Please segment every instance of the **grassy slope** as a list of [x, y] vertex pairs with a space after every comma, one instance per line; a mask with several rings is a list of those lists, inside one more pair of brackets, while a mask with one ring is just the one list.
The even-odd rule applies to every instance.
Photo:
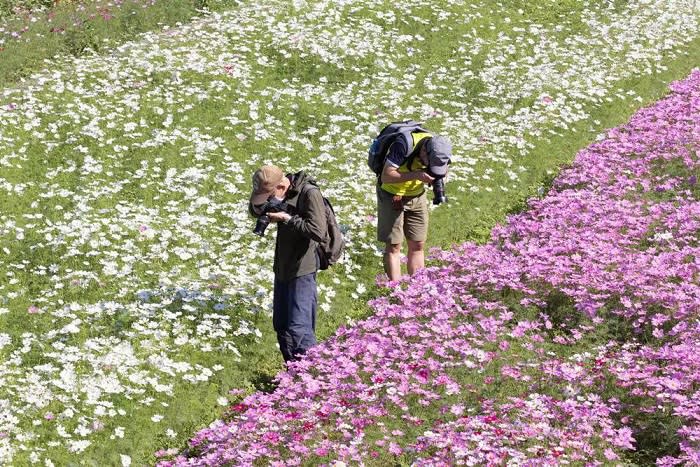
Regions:
[[25, 9], [22, 14], [11, 15], [12, 7], [17, 6], [18, 2], [0, 2], [0, 28], [9, 31], [24, 31], [19, 40], [9, 39], [0, 46], [0, 87], [20, 82], [35, 72], [41, 71], [46, 65], [45, 61], [64, 54], [78, 57], [90, 53], [102, 53], [119, 44], [132, 39], [137, 34], [162, 29], [166, 26], [174, 26], [180, 23], [188, 22], [201, 15], [204, 8], [214, 11], [225, 8], [231, 4], [231, 0], [175, 0], [148, 2], [140, 0], [125, 0], [118, 9], [110, 1], [99, 0], [80, 2], [60, 2], [47, 9], [31, 12], [35, 7], [52, 2], [24, 2]]
[[[523, 208], [527, 198], [536, 194], [538, 189], [552, 177], [549, 173], [560, 165], [571, 161], [577, 150], [589, 144], [598, 132], [624, 122], [636, 109], [638, 105], [621, 107], [612, 105], [593, 111], [593, 119], [600, 123], [583, 122], [565, 134], [540, 143], [521, 164], [531, 168], [517, 190], [512, 190], [506, 194], [485, 192], [463, 193], [447, 190], [451, 199], [463, 206], [479, 207], [479, 211], [471, 208], [457, 212], [447, 204], [434, 211], [431, 220], [431, 234], [428, 246], [448, 247], [452, 244], [469, 240], [482, 241], [487, 238], [491, 227], [504, 219], [507, 214]], [[243, 363], [224, 370], [204, 388], [191, 389], [184, 387], [178, 388], [175, 400], [182, 401], [161, 412], [177, 422], [179, 436], [175, 441], [162, 439], [148, 430], [142, 430], [142, 436], [137, 439], [109, 440], [111, 452], [129, 452], [137, 465], [152, 461], [154, 450], [168, 445], [181, 446], [194, 430], [219, 416], [221, 410], [215, 403], [222, 387], [242, 387], [248, 390], [268, 390], [272, 388], [271, 379], [281, 368], [279, 355], [273, 350], [275, 340], [268, 317], [261, 316], [258, 324], [264, 332], [263, 342], [259, 345], [248, 347], [243, 356]], [[348, 317], [358, 319], [370, 312], [364, 303], [378, 290], [370, 286], [382, 264], [379, 259], [369, 255], [360, 261], [363, 269], [357, 274], [368, 285], [368, 292], [358, 299], [353, 299], [351, 290], [344, 290], [337, 295], [332, 311], [321, 316], [318, 334], [320, 339], [328, 338]], [[667, 82], [685, 76], [692, 67], [700, 62], [700, 39], [689, 46], [690, 53], [667, 64], [668, 70], [661, 74], [628, 80], [621, 87], [634, 90], [645, 99], [639, 106], [657, 99], [666, 92]], [[97, 447], [80, 460], [83, 465], [102, 465], [103, 454]], [[145, 415], [142, 420], [136, 416], [132, 420], [132, 426], [151, 424]], [[284, 74], [294, 74], [307, 72], [293, 67], [285, 67]], [[322, 274], [321, 281], [328, 281], [334, 272]], [[435, 49], [439, 49], [439, 40], [434, 38]], [[440, 54], [449, 54], [443, 49]]]
[[[548, 184], [557, 168], [572, 161], [577, 151], [591, 143], [600, 132], [624, 122], [640, 107], [656, 100], [665, 94], [670, 81], [684, 77], [700, 60], [700, 38], [689, 47], [689, 53], [668, 63], [667, 72], [628, 80], [621, 87], [636, 90], [644, 101], [622, 106], [611, 104], [594, 111], [592, 115], [599, 123], [594, 125], [587, 121], [579, 124], [566, 133], [539, 144], [522, 164], [531, 168], [517, 190], [513, 190], [506, 194], [489, 192], [469, 193], [451, 192], [448, 183], [447, 190], [451, 199], [463, 206], [476, 206], [480, 209], [460, 210], [458, 214], [448, 206], [442, 206], [431, 213], [431, 232], [427, 247], [449, 248], [453, 244], [469, 241], [482, 242], [488, 238], [490, 230], [495, 224], [504, 221], [508, 214], [525, 208], [527, 198], [537, 195], [538, 189]], [[274, 390], [273, 375], [282, 370], [281, 359], [275, 350], [276, 340], [269, 318], [260, 315], [258, 325], [263, 332], [263, 341], [258, 345], [244, 348], [242, 364], [224, 370], [204, 388], [178, 387], [174, 399], [183, 403], [174, 404], [162, 413], [179, 425], [177, 439], [166, 439], [144, 429], [139, 440], [129, 439], [111, 441], [110, 452], [129, 452], [137, 464], [142, 460], [152, 461], [154, 450], [168, 446], [183, 447], [186, 440], [199, 427], [203, 427], [221, 415], [222, 409], [215, 403], [222, 387], [234, 387], [249, 390]], [[368, 291], [357, 300], [352, 297], [353, 290], [341, 290], [336, 296], [331, 312], [320, 314], [318, 336], [322, 340], [333, 334], [338, 326], [347, 323], [348, 319], [360, 319], [372, 311], [364, 303], [380, 290], [373, 285], [376, 275], [381, 269], [381, 258], [367, 256], [360, 260], [362, 267], [357, 276], [368, 285]], [[333, 275], [333, 271], [321, 274], [321, 284]], [[96, 450], [94, 459], [99, 459], [101, 454]], [[151, 423], [144, 416], [143, 425]]]
[[[622, 106], [611, 104], [594, 111], [592, 115], [599, 123], [582, 122], [567, 133], [537, 145], [535, 150], [521, 164], [531, 167], [518, 190], [514, 190], [505, 195], [486, 192], [472, 193], [450, 192], [447, 187], [450, 198], [464, 206], [478, 206], [480, 210], [460, 210], [458, 214], [446, 204], [431, 213], [431, 233], [427, 247], [448, 248], [454, 244], [470, 241], [482, 242], [489, 238], [490, 229], [497, 223], [503, 222], [508, 214], [524, 209], [528, 198], [537, 196], [539, 187], [546, 188], [558, 167], [570, 163], [578, 151], [591, 143], [600, 132], [623, 123], [639, 108], [655, 101], [667, 93], [668, 83], [686, 76], [700, 61], [700, 38], [691, 44], [689, 53], [669, 62], [667, 71], [656, 75], [627, 80], [619, 87], [636, 90], [644, 101]], [[274, 389], [271, 378], [282, 369], [279, 356], [276, 352], [258, 351], [262, 349], [274, 349], [276, 340], [270, 323], [263, 317], [259, 324], [264, 333], [262, 344], [244, 354], [244, 367], [231, 370], [222, 379], [240, 387], [240, 381], [246, 381], [245, 386], [265, 391]], [[331, 312], [321, 315], [317, 333], [320, 340], [332, 335], [339, 326], [346, 323], [348, 318], [359, 319], [371, 312], [364, 302], [380, 291], [375, 287], [370, 287], [381, 267], [381, 258], [366, 258], [359, 275], [368, 286], [368, 292], [358, 300], [351, 297], [352, 290], [345, 290], [337, 295]], [[210, 421], [207, 414], [180, 410], [180, 417], [190, 428]], [[212, 386], [212, 394], [184, 393], [178, 400], [190, 400], [198, 395], [200, 400], [215, 399], [216, 388]], [[582, 352], [583, 348], [571, 348], [571, 353]], [[506, 385], [501, 391], [509, 390]], [[147, 448], [142, 454], [148, 455]], [[325, 279], [322, 272], [321, 281]]]

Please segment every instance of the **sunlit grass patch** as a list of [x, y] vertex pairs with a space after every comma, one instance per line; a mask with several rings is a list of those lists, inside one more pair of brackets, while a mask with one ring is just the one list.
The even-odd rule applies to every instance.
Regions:
[[77, 57], [96, 52], [103, 52], [133, 38], [137, 34], [179, 25], [200, 16], [204, 10], [221, 8], [227, 4], [226, 0], [197, 0], [153, 1], [131, 0], [114, 2], [109, 0], [89, 1], [72, 1], [21, 0], [0, 2], [0, 83], [10, 84], [24, 79], [43, 68], [46, 60], [51, 60], [64, 55]]
[[[414, 6], [363, 2], [337, 5], [268, 2], [247, 4], [159, 34], [145, 34], [104, 54], [57, 60], [19, 87], [3, 89], [0, 100], [0, 250], [2, 254], [0, 291], [6, 362], [8, 412], [19, 414], [17, 422], [2, 427], [5, 443], [17, 463], [45, 457], [59, 464], [73, 456], [119, 463], [126, 454], [136, 463], [150, 463], [157, 447], [181, 447], [194, 429], [206, 425], [225, 409], [228, 388], [272, 389], [271, 378], [281, 367], [269, 321], [273, 231], [258, 239], [245, 209], [251, 172], [261, 164], [274, 161], [290, 171], [305, 168], [320, 181], [348, 232], [349, 248], [342, 263], [319, 275], [319, 338], [330, 338], [339, 327], [370, 315], [367, 299], [387, 292], [373, 282], [381, 266], [374, 230], [374, 179], [365, 162], [367, 145], [380, 126], [392, 119], [417, 118], [454, 141], [455, 157], [447, 187], [450, 202], [432, 211], [430, 245], [444, 245], [488, 238], [493, 226], [540, 189], [544, 181], [611, 122], [622, 119], [645, 99], [657, 96], [664, 81], [688, 69], [681, 53], [694, 49], [697, 19], [678, 4], [576, 4], [548, 9], [512, 4], [475, 3], [465, 6], [441, 1], [406, 18], [391, 11]], [[18, 389], [29, 376], [52, 391], [49, 404], [22, 415]], [[71, 408], [61, 420], [70, 430], [62, 437], [55, 425], [42, 421], [36, 439], [32, 428], [43, 412], [62, 413]], [[120, 390], [92, 399], [90, 380], [120, 380]], [[117, 348], [134, 360], [121, 372], [116, 365], [103, 364]], [[136, 384], [134, 378], [172, 387], [170, 392]], [[57, 390], [74, 373], [73, 392]], [[15, 447], [26, 435], [31, 438], [27, 452]], [[144, 397], [124, 398], [144, 388]], [[39, 451], [44, 443], [52, 443], [50, 452]]]

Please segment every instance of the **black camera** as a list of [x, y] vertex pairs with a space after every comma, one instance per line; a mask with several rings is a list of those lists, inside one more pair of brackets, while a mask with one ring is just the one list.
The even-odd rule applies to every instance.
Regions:
[[286, 212], [287, 208], [287, 203], [283, 200], [272, 197], [263, 206], [258, 209], [261, 214], [257, 220], [253, 233], [259, 236], [263, 236], [266, 229], [271, 221], [267, 214], [273, 212]]
[[443, 178], [437, 178], [432, 182], [433, 194], [433, 204], [438, 205], [444, 202], [448, 202], [445, 192], [445, 184]]
[[435, 179], [431, 183], [433, 191], [433, 204], [438, 205], [448, 201], [445, 192], [445, 185], [444, 176], [438, 176], [431, 172], [429, 167], [426, 172]]

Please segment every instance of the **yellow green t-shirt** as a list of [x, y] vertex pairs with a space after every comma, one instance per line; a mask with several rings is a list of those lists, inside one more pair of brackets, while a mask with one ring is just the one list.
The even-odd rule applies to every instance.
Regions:
[[[406, 196], [414, 196], [419, 195], [425, 191], [424, 182], [417, 180], [410, 180], [405, 182], [393, 183], [382, 183], [381, 188], [386, 191], [395, 195]], [[413, 171], [425, 169], [426, 167], [421, 161], [419, 157], [415, 157], [411, 158], [405, 157], [405, 159], [397, 169], [399, 173], [405, 173]], [[412, 133], [413, 145], [409, 154], [415, 150], [416, 146], [421, 139], [432, 135], [429, 133]]]

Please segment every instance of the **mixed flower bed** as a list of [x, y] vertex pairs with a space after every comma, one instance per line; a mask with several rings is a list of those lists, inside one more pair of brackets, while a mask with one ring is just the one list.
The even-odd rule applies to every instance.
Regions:
[[697, 465], [700, 461], [700, 360], [697, 354], [700, 324], [700, 188], [700, 70], [671, 86], [672, 95], [636, 114], [628, 124], [609, 131], [605, 138], [580, 152], [572, 166], [560, 173], [546, 198], [531, 201], [527, 210], [494, 229], [490, 243], [480, 246], [469, 243], [450, 251], [432, 251], [438, 264], [399, 284], [387, 284], [387, 295], [373, 301], [374, 316], [342, 330], [280, 376], [274, 393], [251, 395], [232, 408], [229, 418], [215, 423], [192, 438], [187, 454], [160, 463], [161, 467], [176, 465], [282, 465], [362, 463], [380, 465], [413, 463], [417, 465], [546, 465], [575, 464], [598, 465], [624, 459], [661, 465]]
[[[423, 9], [406, 0], [392, 2], [392, 9], [371, 0], [347, 2], [241, 2], [234, 10], [162, 32], [146, 34], [103, 55], [58, 59], [19, 86], [0, 90], [0, 326], [0, 463], [130, 463], [147, 463], [154, 444], [178, 443], [198, 421], [184, 415], [213, 413], [229, 403], [228, 388], [251, 390], [252, 383], [234, 378], [245, 350], [276, 355], [273, 346], [259, 349], [260, 323], [269, 324], [272, 237], [256, 238], [245, 209], [251, 172], [259, 165], [271, 161], [291, 170], [305, 168], [321, 182], [342, 223], [350, 226], [346, 260], [320, 278], [320, 309], [346, 316], [338, 297], [348, 291], [345, 305], [367, 294], [366, 278], [381, 268], [374, 239], [374, 178], [365, 165], [366, 148], [380, 126], [390, 120], [411, 117], [450, 137], [456, 152], [449, 182], [450, 205], [440, 207], [463, 221], [492, 208], [472, 202], [477, 195], [490, 194], [489, 202], [526, 191], [530, 173], [556, 169], [557, 163], [545, 157], [531, 165], [534, 145], [575, 128], [598, 132], [590, 116], [609, 103], [628, 108], [642, 98], [626, 86], [627, 80], [661, 71], [688, 48], [700, 29], [697, 12], [687, 1], [552, 2], [517, 8], [507, 2], [427, 2]], [[483, 329], [472, 323], [471, 308], [465, 308], [463, 328], [475, 334], [469, 348], [455, 342], [452, 357], [474, 351], [471, 361], [477, 368], [495, 358], [501, 350], [479, 350]], [[573, 297], [592, 311], [608, 300], [570, 285], [552, 303]], [[668, 228], [643, 238], [650, 247], [675, 239], [684, 230]], [[493, 333], [508, 323], [495, 297], [483, 306], [492, 310]], [[408, 448], [376, 426], [375, 441]], [[445, 373], [437, 356], [423, 379]], [[494, 405], [494, 415], [518, 417], [517, 409]], [[660, 198], [674, 192], [676, 182], [668, 180], [666, 192], [652, 192]], [[423, 382], [408, 379], [393, 396]], [[397, 348], [414, 352], [398, 333]], [[431, 389], [419, 401], [428, 402], [438, 393]], [[481, 398], [485, 387], [474, 386], [474, 399]], [[457, 287], [448, 279], [441, 294]], [[524, 371], [511, 362], [505, 372]], [[515, 282], [509, 294], [524, 294]], [[460, 292], [459, 299], [471, 304], [470, 295]], [[404, 332], [429, 332], [418, 325]], [[364, 331], [346, 330], [349, 338]], [[665, 215], [654, 210], [644, 218]], [[431, 307], [445, 299], [435, 295]], [[464, 399], [454, 392], [455, 406]]]
[[99, 53], [104, 53], [146, 31], [159, 31], [170, 26], [178, 26], [204, 14], [210, 9], [223, 8], [228, 0], [170, 0], [166, 2], [150, 0], [0, 0], [0, 86], [18, 85], [32, 74], [47, 69], [47, 63], [65, 55], [77, 57]]

